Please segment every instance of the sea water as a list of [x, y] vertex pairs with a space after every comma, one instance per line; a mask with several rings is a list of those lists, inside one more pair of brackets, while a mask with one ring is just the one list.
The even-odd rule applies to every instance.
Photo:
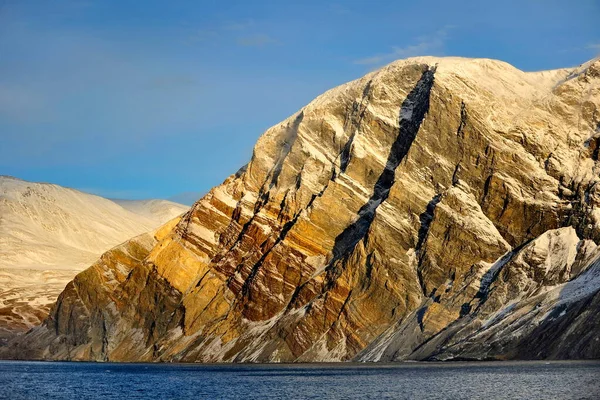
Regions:
[[0, 361], [0, 398], [13, 399], [223, 399], [355, 399], [363, 398], [392, 399], [600, 399], [600, 362], [569, 361], [565, 362], [470, 362], [371, 364], [300, 364], [276, 365], [254, 364], [233, 365], [104, 363], [31, 362]]

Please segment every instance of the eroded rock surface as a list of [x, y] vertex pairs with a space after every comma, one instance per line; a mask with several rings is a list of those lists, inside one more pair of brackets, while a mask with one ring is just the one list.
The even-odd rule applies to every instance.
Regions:
[[600, 62], [594, 61], [575, 69], [526, 73], [494, 60], [425, 57], [398, 61], [371, 74], [325, 93], [287, 120], [271, 128], [258, 140], [250, 163], [206, 195], [172, 228], [166, 227], [154, 238], [137, 238], [111, 252], [67, 286], [44, 324], [10, 345], [4, 357], [124, 361], [265, 362], [428, 359], [583, 358], [599, 357], [600, 252], [596, 246], [600, 237], [598, 154], [600, 131]]

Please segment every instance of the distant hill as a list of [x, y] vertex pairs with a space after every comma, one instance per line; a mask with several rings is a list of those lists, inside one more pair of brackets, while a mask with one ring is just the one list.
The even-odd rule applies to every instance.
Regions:
[[166, 200], [168, 200], [177, 203], [184, 204], [190, 206], [192, 205], [204, 195], [204, 193], [198, 192], [184, 192], [179, 194], [172, 196]]
[[129, 200], [113, 199], [113, 201], [129, 211], [152, 220], [156, 221], [159, 225], [183, 213], [189, 209], [189, 207], [172, 201], [159, 199], [141, 200]]
[[103, 252], [139, 234], [153, 230], [167, 221], [186, 211], [188, 207], [164, 200], [122, 201], [116, 202], [94, 195], [52, 184], [27, 182], [13, 177], [0, 176], [0, 288], [0, 342], [3, 336], [28, 329], [39, 322], [46, 316], [48, 309], [69, 280], [96, 260]]

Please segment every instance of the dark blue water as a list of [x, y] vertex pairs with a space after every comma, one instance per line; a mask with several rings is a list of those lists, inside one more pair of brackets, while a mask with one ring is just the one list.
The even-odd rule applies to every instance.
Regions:
[[236, 365], [150, 364], [0, 362], [0, 398], [13, 399], [123, 399], [239, 399], [319, 399], [326, 398], [341, 399], [364, 398], [389, 399], [572, 399], [600, 399], [600, 362], [533, 362], [425, 364], [417, 363], [377, 365], [373, 364]]

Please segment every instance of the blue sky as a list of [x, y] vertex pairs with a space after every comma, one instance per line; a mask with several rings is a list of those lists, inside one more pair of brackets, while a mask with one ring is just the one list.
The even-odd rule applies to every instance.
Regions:
[[51, 182], [114, 198], [167, 198], [181, 192], [205, 192], [249, 161], [254, 142], [264, 130], [290, 115], [325, 90], [358, 77], [393, 60], [418, 55], [448, 55], [502, 59], [526, 71], [574, 66], [600, 55], [600, 0], [560, 1], [348, 1], [344, 2], [308, 1], [52, 1], [0, 0], [0, 173], [28, 180]]

